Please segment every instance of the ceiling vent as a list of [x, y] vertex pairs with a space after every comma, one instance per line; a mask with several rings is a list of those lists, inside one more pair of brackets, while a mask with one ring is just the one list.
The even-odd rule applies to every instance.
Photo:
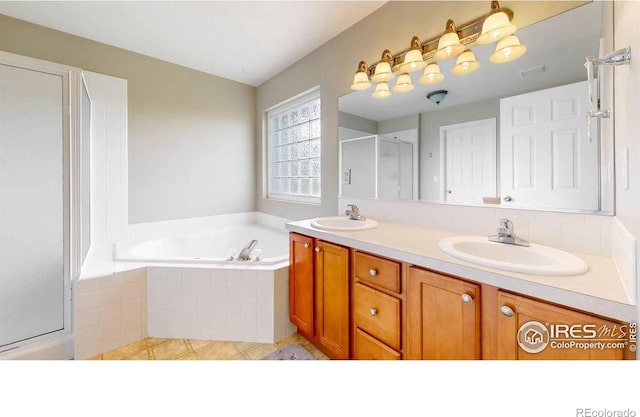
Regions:
[[544, 64], [539, 66], [520, 71], [520, 75], [522, 79], [546, 72], [546, 68]]

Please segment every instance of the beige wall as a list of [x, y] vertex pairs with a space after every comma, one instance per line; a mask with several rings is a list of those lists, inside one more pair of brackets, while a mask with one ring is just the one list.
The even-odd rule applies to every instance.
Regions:
[[[311, 53], [284, 71], [258, 87], [256, 116], [258, 121], [256, 152], [262, 154], [262, 120], [264, 111], [269, 107], [320, 84], [322, 104], [322, 202], [320, 206], [272, 201], [263, 198], [262, 158], [257, 158], [257, 204], [260, 211], [291, 218], [305, 218], [325, 215], [336, 214], [338, 209], [338, 138], [338, 97], [349, 92], [353, 75], [360, 59], [372, 63], [379, 60], [382, 50], [388, 49], [395, 53], [408, 48], [411, 37], [416, 35], [425, 40], [439, 35], [444, 29], [447, 19], [451, 18], [460, 23], [470, 21], [488, 12], [489, 2], [390, 2]], [[578, 6], [585, 2], [524, 2], [502, 1], [500, 6], [511, 8], [515, 13], [514, 24], [521, 27]]]
[[[615, 105], [614, 109], [616, 168], [616, 215], [636, 239], [640, 241], [640, 123], [637, 110], [640, 106], [640, 98], [638, 94], [640, 90], [640, 56], [634, 55], [634, 51], [640, 50], [640, 2], [632, 1], [614, 1], [614, 40], [616, 49], [631, 46], [632, 58], [630, 65], [615, 67]], [[623, 153], [628, 149], [629, 158], [629, 189], [625, 188], [623, 178]], [[640, 249], [636, 255], [640, 258]]]
[[134, 223], [248, 211], [255, 210], [255, 88], [148, 57], [0, 15], [0, 50], [79, 67], [91, 71], [128, 79], [129, 222]]

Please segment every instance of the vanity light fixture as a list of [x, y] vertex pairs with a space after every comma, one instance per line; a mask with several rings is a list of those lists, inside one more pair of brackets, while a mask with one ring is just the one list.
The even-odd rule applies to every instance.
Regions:
[[427, 66], [427, 63], [423, 60], [423, 56], [421, 43], [420, 39], [415, 35], [411, 40], [411, 46], [409, 51], [405, 54], [403, 62], [399, 67], [399, 71], [405, 73], [409, 73], [421, 70]]
[[447, 22], [445, 32], [439, 40], [437, 50], [433, 56], [435, 60], [442, 60], [458, 56], [465, 50], [465, 46], [462, 45], [453, 20], [449, 19]]
[[444, 75], [441, 73], [439, 65], [435, 63], [431, 63], [426, 67], [422, 76], [419, 80], [421, 84], [435, 84], [440, 82], [444, 79]]
[[371, 85], [367, 72], [368, 72], [368, 67], [366, 61], [360, 61], [358, 65], [358, 69], [354, 76], [353, 84], [351, 85], [351, 89], [356, 90], [363, 90], [369, 88]]
[[372, 96], [377, 99], [385, 99], [391, 96], [391, 92], [390, 92], [388, 84], [385, 82], [381, 82], [376, 85], [376, 88]]
[[390, 51], [387, 49], [383, 51], [381, 59], [379, 63], [375, 67], [375, 72], [371, 77], [371, 81], [375, 83], [384, 82], [388, 81], [394, 78], [396, 74], [392, 72], [391, 63], [393, 60], [393, 56]]
[[509, 17], [505, 12], [500, 10], [498, 1], [492, 1], [491, 6], [491, 13], [484, 21], [481, 34], [476, 41], [479, 44], [488, 44], [499, 41], [504, 38], [512, 34], [516, 31], [517, 27], [510, 23]]
[[421, 84], [433, 84], [441, 82], [444, 78], [436, 61], [457, 57], [456, 64], [452, 71], [455, 74], [470, 74], [479, 68], [480, 64], [471, 50], [476, 44], [499, 42], [490, 60], [495, 63], [511, 62], [526, 53], [526, 49], [513, 34], [517, 28], [511, 22], [514, 13], [509, 9], [500, 7], [499, 2], [494, 0], [491, 4], [491, 12], [458, 27], [452, 19], [448, 19], [444, 33], [425, 42], [421, 42], [420, 38], [415, 36], [411, 39], [410, 48], [394, 55], [388, 50], [384, 50], [380, 61], [369, 67], [364, 60], [360, 62], [351, 88], [355, 90], [367, 89], [373, 83], [385, 83], [385, 86], [377, 86], [373, 96], [377, 98], [385, 98], [391, 95], [386, 82], [397, 76], [403, 80], [398, 80], [393, 90], [400, 93], [415, 89], [408, 74], [420, 70], [425, 69], [420, 79]]
[[411, 91], [415, 89], [415, 85], [412, 84], [412, 82], [411, 78], [408, 74], [404, 73], [399, 76], [395, 85], [393, 89], [394, 92], [402, 93]]
[[504, 63], [512, 61], [519, 58], [525, 53], [527, 48], [519, 43], [519, 39], [515, 35], [511, 35], [504, 38], [498, 42], [495, 52], [491, 54], [490, 61], [494, 63]]
[[471, 50], [467, 49], [458, 57], [456, 61], [456, 65], [452, 69], [452, 73], [459, 75], [463, 75], [471, 73], [477, 70], [480, 66], [480, 64], [477, 60], [474, 53]]

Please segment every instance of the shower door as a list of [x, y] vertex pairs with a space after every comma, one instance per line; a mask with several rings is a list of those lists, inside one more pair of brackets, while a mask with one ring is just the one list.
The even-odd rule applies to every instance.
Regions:
[[5, 55], [0, 55], [0, 352], [32, 342], [42, 335], [68, 330], [69, 314], [69, 214], [69, 72], [48, 70], [46, 66], [17, 64]]

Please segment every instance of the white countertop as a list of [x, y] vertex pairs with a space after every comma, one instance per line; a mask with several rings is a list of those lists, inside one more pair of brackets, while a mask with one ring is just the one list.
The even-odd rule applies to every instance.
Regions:
[[452, 257], [440, 250], [438, 243], [441, 239], [461, 234], [397, 224], [379, 222], [378, 227], [369, 230], [342, 232], [320, 230], [312, 227], [309, 219], [287, 223], [286, 228], [291, 231], [415, 265], [515, 292], [619, 320], [633, 322], [637, 321], [637, 310], [626, 293], [621, 279], [611, 257], [573, 253], [584, 260], [589, 266], [589, 271], [581, 275], [560, 277], [531, 275], [500, 270], [469, 263]]

